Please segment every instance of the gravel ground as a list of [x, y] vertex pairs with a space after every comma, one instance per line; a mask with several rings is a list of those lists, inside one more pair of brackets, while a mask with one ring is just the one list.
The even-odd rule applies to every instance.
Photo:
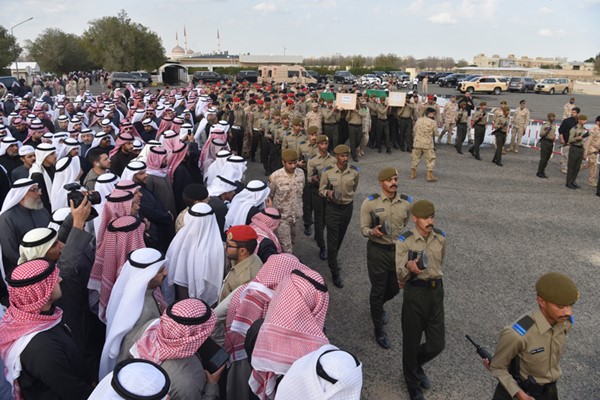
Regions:
[[[576, 191], [565, 188], [565, 176], [559, 172], [558, 157], [552, 159], [547, 170], [548, 180], [535, 177], [539, 155], [539, 151], [523, 148], [519, 155], [509, 154], [503, 159], [505, 166], [501, 168], [491, 163], [493, 149], [489, 146], [482, 148], [482, 161], [477, 161], [467, 152], [461, 156], [450, 146], [438, 144], [436, 174], [441, 179], [436, 183], [426, 183], [424, 161], [420, 166], [417, 180], [409, 180], [410, 155], [396, 150], [390, 155], [369, 151], [358, 164], [361, 170], [353, 217], [339, 257], [346, 287], [338, 289], [333, 286], [326, 262], [319, 260], [315, 241], [299, 231], [294, 253], [305, 263], [321, 273], [330, 287], [330, 306], [326, 325], [328, 337], [332, 343], [357, 355], [364, 364], [363, 399], [408, 399], [401, 370], [401, 351], [402, 339], [400, 321], [402, 293], [385, 305], [391, 321], [387, 328], [392, 346], [390, 350], [382, 350], [374, 340], [368, 305], [369, 283], [366, 268], [366, 239], [359, 234], [359, 206], [367, 196], [378, 191], [377, 174], [382, 167], [393, 166], [400, 172], [399, 191], [410, 195], [415, 200], [426, 198], [436, 205], [436, 225], [447, 232], [447, 250], [444, 271], [446, 327], [446, 347], [443, 353], [425, 367], [433, 388], [424, 394], [429, 399], [490, 399], [496, 382], [483, 366], [475, 350], [463, 336], [469, 334], [493, 353], [500, 329], [536, 307], [534, 286], [538, 277], [548, 271], [562, 271], [575, 279], [582, 297], [574, 308], [575, 322], [562, 363], [563, 376], [559, 382], [561, 399], [598, 399], [600, 357], [596, 341], [598, 318], [594, 311], [600, 309], [600, 302], [593, 289], [598, 281], [593, 268], [600, 268], [599, 223], [598, 212], [600, 201], [592, 188], [586, 186], [587, 170], [581, 173], [579, 179], [582, 189]], [[249, 163], [248, 178], [266, 179], [259, 163]]]

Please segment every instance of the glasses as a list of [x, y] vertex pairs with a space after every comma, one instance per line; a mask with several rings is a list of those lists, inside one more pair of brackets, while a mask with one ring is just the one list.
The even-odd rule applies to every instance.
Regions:
[[226, 243], [226, 248], [232, 248], [237, 249], [241, 247], [239, 246], [230, 245], [229, 243], [228, 243]]

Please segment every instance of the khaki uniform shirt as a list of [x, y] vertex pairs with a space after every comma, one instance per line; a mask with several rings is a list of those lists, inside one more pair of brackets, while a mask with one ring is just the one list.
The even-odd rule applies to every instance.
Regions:
[[388, 113], [389, 107], [382, 103], [378, 103], [370, 102], [366, 104], [368, 105], [367, 106], [370, 110], [375, 112], [376, 117], [381, 120], [387, 120], [388, 118]]
[[408, 103], [404, 106], [399, 108], [397, 114], [399, 118], [410, 118], [414, 120], [416, 120], [415, 116], [416, 114], [415, 107], [413, 103]]
[[596, 125], [589, 130], [590, 136], [589, 136], [585, 145], [585, 150], [586, 148], [585, 154], [592, 154], [600, 152], [600, 128]]
[[219, 298], [219, 303], [238, 287], [247, 283], [254, 279], [259, 271], [263, 264], [259, 257], [254, 253], [247, 258], [236, 264], [229, 271], [224, 280]]
[[[521, 389], [508, 371], [509, 364], [516, 355], [520, 358], [520, 375], [524, 379], [531, 375], [539, 385], [557, 381], [561, 375], [561, 370], [559, 364], [560, 359], [565, 347], [567, 334], [571, 328], [571, 321], [557, 323], [553, 326], [550, 325], [539, 309], [519, 319], [515, 324], [503, 328], [491, 364], [491, 371], [512, 397]], [[524, 326], [518, 327], [523, 323], [523, 319], [528, 317], [533, 319], [533, 324], [528, 329]]]
[[487, 118], [486, 117], [486, 111], [484, 110], [478, 109], [472, 116], [472, 120], [474, 125], [481, 125], [485, 126]]
[[319, 189], [319, 193], [321, 197], [326, 197], [327, 193], [327, 190], [334, 190], [334, 203], [345, 205], [349, 204], [353, 201], [356, 190], [358, 186], [359, 178], [359, 171], [358, 167], [349, 165], [344, 171], [340, 170], [336, 162], [333, 166], [324, 168], [322, 172]]
[[252, 130], [253, 122], [255, 113], [255, 109], [254, 111], [251, 106], [247, 106], [244, 110], [245, 115], [244, 124], [244, 128], [245, 132], [251, 132]]
[[322, 132], [323, 115], [321, 113], [319, 108], [319, 111], [317, 112], [312, 111], [312, 110], [306, 113], [304, 128], [308, 133], [308, 128], [311, 126], [316, 126], [318, 130], [317, 135], [321, 134]]
[[499, 130], [506, 134], [507, 132], [509, 122], [509, 118], [507, 115], [506, 118], [503, 114], [494, 118], [494, 130]]
[[329, 124], [333, 123], [337, 123], [340, 119], [340, 113], [339, 111], [332, 108], [327, 107], [323, 109], [322, 108], [323, 122], [324, 123]]
[[362, 121], [364, 117], [365, 118], [369, 116], [366, 111], [367, 110], [363, 107], [362, 107], [357, 110], [354, 110], [348, 111], [346, 118], [348, 124], [357, 125], [362, 125]]
[[417, 120], [413, 129], [414, 139], [413, 143], [413, 147], [418, 148], [430, 149], [434, 147], [434, 138], [438, 133], [437, 125], [435, 121], [427, 117], [422, 117]]
[[244, 110], [240, 108], [241, 109], [234, 109], [233, 111], [234, 115], [233, 126], [236, 126], [242, 128], [244, 124], [245, 115], [245, 111]]
[[520, 107], [515, 110], [515, 114], [514, 115], [513, 120], [515, 124], [522, 127], [527, 125], [529, 123], [530, 115], [530, 111], [526, 108], [521, 109]]
[[288, 134], [291, 132], [291, 127], [285, 128], [282, 123], [280, 125], [275, 127], [275, 134], [274, 139], [275, 143], [280, 144], [283, 142], [283, 138]]
[[300, 168], [296, 168], [293, 174], [288, 174], [284, 168], [280, 168], [271, 174], [269, 178], [270, 196], [273, 201], [273, 207], [280, 211], [282, 219], [290, 218], [295, 219], [302, 217], [302, 194], [305, 182], [304, 174]]
[[564, 105], [563, 110], [563, 114], [562, 118], [563, 120], [570, 117], [571, 116], [571, 112], [575, 105], [570, 103], [571, 102], [568, 102]]
[[262, 111], [257, 110], [253, 112], [252, 124], [252, 128], [260, 130], [261, 128], [261, 120], [265, 119], [264, 118], [264, 112]]
[[[410, 217], [411, 203], [411, 197], [397, 193], [395, 197], [391, 199], [382, 193], [370, 195], [362, 204], [360, 214], [361, 234], [376, 243], [388, 245], [394, 244], [396, 239], [408, 222]], [[391, 232], [381, 237], [370, 236], [372, 223], [371, 212], [375, 212], [379, 218], [379, 224], [383, 224], [385, 220], [390, 224]]]
[[426, 252], [428, 257], [428, 264], [421, 274], [413, 276], [417, 280], [431, 280], [441, 278], [443, 275], [441, 268], [445, 257], [446, 241], [446, 234], [442, 231], [436, 228], [425, 238], [420, 235], [416, 228], [414, 228], [399, 235], [396, 244], [396, 269], [398, 281], [406, 283], [411, 278], [412, 274], [408, 269], [406, 265], [409, 260], [409, 250], [415, 252]]
[[283, 137], [282, 144], [282, 150], [289, 149], [290, 149], [294, 150], [298, 152], [299, 150], [299, 146], [300, 142], [305, 141], [307, 141], [307, 136], [306, 136], [299, 132], [298, 134], [293, 134], [295, 133], [290, 132]]
[[540, 138], [550, 139], [548, 140], [554, 141], [556, 137], [556, 127], [554, 124], [547, 121], [542, 126], [540, 132]]
[[498, 117], [503, 116], [503, 112], [501, 108], [502, 107], [498, 107], [494, 109], [493, 114], [494, 120]]
[[317, 150], [317, 154], [308, 161], [307, 168], [307, 179], [310, 184], [312, 182], [311, 177], [316, 173], [320, 180], [322, 172], [325, 167], [330, 167], [336, 164], [336, 158], [328, 153], [324, 156], [321, 156]]
[[316, 155], [318, 154], [318, 149], [316, 144], [310, 144], [307, 139], [306, 141], [300, 141], [299, 144], [298, 148], [299, 152], [299, 158], [301, 158], [306, 162]]
[[579, 127], [579, 125], [576, 126], [570, 130], [569, 139], [568, 143], [573, 146], [583, 147], [583, 140], [576, 140], [581, 137], [586, 133], [586, 129], [583, 127]]
[[268, 129], [265, 132], [265, 136], [269, 141], [273, 141], [276, 137], [277, 136], [277, 132], [281, 129], [281, 123], [277, 123], [273, 120], [270, 121], [272, 122], [268, 125]]
[[456, 120], [456, 115], [458, 111], [458, 106], [456, 102], [449, 102], [444, 106], [443, 117], [444, 123], [449, 124], [454, 124]]
[[462, 123], [466, 124], [468, 121], [468, 112], [465, 110], [459, 110], [456, 115], [456, 123]]

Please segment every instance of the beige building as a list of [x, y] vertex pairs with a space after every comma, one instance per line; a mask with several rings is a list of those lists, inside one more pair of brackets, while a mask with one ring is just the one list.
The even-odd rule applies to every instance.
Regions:
[[531, 58], [527, 56], [522, 56], [518, 58], [512, 53], [505, 57], [501, 57], [498, 55], [487, 56], [481, 53], [473, 57], [474, 64], [478, 67], [507, 68], [515, 67], [528, 68], [536, 68], [549, 67], [559, 65], [567, 64], [567, 59], [558, 57], [553, 58], [539, 57]]

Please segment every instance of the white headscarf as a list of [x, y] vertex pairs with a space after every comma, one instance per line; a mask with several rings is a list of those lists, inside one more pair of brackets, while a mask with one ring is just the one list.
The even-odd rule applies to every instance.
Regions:
[[164, 395], [161, 399], [167, 399], [169, 388], [170, 390], [170, 380], [167, 373], [158, 365], [146, 360], [136, 359], [132, 359], [123, 361], [116, 365], [115, 371], [112, 371], [102, 379], [91, 394], [88, 400], [113, 400], [130, 399], [134, 396], [146, 397]]
[[233, 155], [228, 158], [222, 171], [220, 175], [230, 180], [235, 181], [242, 181], [244, 174], [247, 169], [247, 161], [244, 160], [242, 156]]
[[81, 169], [79, 157], [65, 157], [57, 162], [56, 167], [56, 171], [50, 194], [50, 200], [52, 211], [68, 206], [67, 197], [68, 192], [63, 186], [70, 183], [77, 182]]
[[[328, 344], [300, 358], [294, 362], [279, 384], [274, 400], [294, 400], [300, 398], [306, 400], [359, 400], [362, 388], [362, 364], [350, 354], [332, 345]], [[330, 378], [338, 382], [333, 383], [322, 377], [323, 371]], [[317, 369], [318, 363], [322, 367], [321, 377]]]
[[95, 189], [100, 195], [101, 200], [99, 204], [93, 205], [98, 213], [98, 217], [93, 219], [94, 226], [95, 236], [98, 237], [98, 230], [102, 221], [102, 213], [103, 207], [106, 202], [106, 196], [110, 195], [114, 189], [119, 179], [115, 174], [109, 172], [103, 174], [98, 177], [95, 185]]
[[75, 148], [79, 149], [81, 144], [75, 139], [73, 138], [67, 138], [59, 145], [61, 146], [57, 146], [57, 158], [58, 160], [62, 159], [67, 156], [69, 152]]
[[189, 209], [184, 218], [185, 224], [172, 241], [167, 251], [168, 265], [168, 285], [176, 284], [188, 288], [189, 296], [195, 298], [203, 300], [208, 304], [214, 304], [217, 300], [224, 273], [224, 251], [218, 224], [212, 208], [207, 203], [198, 203]]
[[137, 161], [141, 161], [146, 162], [147, 160], [148, 155], [152, 147], [160, 146], [162, 144], [157, 140], [149, 140], [145, 145], [138, 156], [135, 160]]
[[1, 156], [5, 155], [8, 148], [11, 145], [17, 144], [19, 148], [22, 146], [22, 143], [15, 138], [11, 136], [5, 136], [0, 142], [0, 156]]
[[134, 326], [142, 312], [145, 294], [149, 282], [158, 272], [166, 260], [159, 250], [148, 248], [141, 248], [130, 253], [127, 261], [123, 266], [121, 272], [112, 289], [106, 312], [107, 327], [106, 332], [106, 339], [100, 362], [99, 377], [104, 378], [115, 366], [120, 350], [122, 339]]
[[36, 258], [43, 258], [54, 243], [58, 237], [58, 233], [56, 230], [49, 228], [34, 228], [25, 234], [20, 244], [19, 249], [20, 257], [17, 264], [20, 264]]
[[224, 193], [237, 190], [233, 182], [219, 175], [212, 181], [212, 184], [208, 188], [209, 196], [214, 197], [219, 196]]
[[65, 208], [60, 208], [56, 210], [52, 213], [50, 223], [49, 221], [48, 228], [50, 228], [55, 230], [58, 232], [62, 224], [66, 218], [70, 213], [70, 207], [63, 207]]
[[48, 173], [43, 165], [45, 158], [56, 151], [54, 146], [46, 143], [42, 143], [38, 145], [35, 151], [36, 159], [35, 163], [31, 167], [29, 171], [29, 178], [35, 173], [41, 173], [43, 177], [46, 186], [46, 190], [50, 195], [52, 188], [52, 180]]
[[0, 215], [17, 205], [26, 195], [28, 190], [33, 186], [38, 184], [29, 178], [23, 178], [14, 182], [12, 187], [8, 193], [2, 205], [2, 209], [0, 211]]
[[121, 180], [129, 180], [134, 181], [133, 176], [134, 178], [134, 175], [142, 171], [146, 170], [147, 167], [145, 162], [139, 161], [130, 161], [124, 170], [121, 176]]
[[231, 156], [231, 152], [228, 150], [221, 150], [216, 154], [216, 159], [209, 167], [206, 174], [205, 179], [205, 185], [210, 186], [217, 175], [222, 175], [221, 172], [225, 166], [228, 158]]
[[100, 131], [94, 134], [94, 138], [90, 147], [87, 151], [85, 155], [86, 158], [88, 156], [87, 155], [91, 149], [98, 147], [100, 143], [105, 137], [109, 137], [111, 142], [111, 146], [115, 146], [115, 142], [113, 137], [109, 134], [102, 131]]
[[270, 190], [266, 183], [258, 180], [252, 180], [246, 186], [246, 188], [236, 195], [231, 202], [226, 218], [224, 230], [228, 230], [231, 226], [240, 225], [245, 225], [248, 214], [251, 207], [261, 207], [269, 196]]

